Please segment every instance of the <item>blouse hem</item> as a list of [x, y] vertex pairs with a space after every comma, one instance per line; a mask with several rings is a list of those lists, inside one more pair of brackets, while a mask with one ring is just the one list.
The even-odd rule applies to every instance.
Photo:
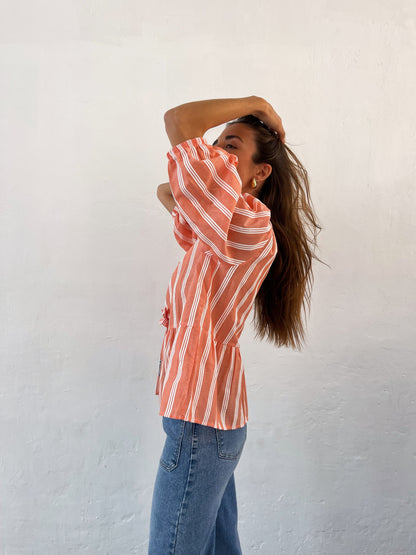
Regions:
[[163, 410], [161, 410], [160, 412], [159, 410], [159, 415], [163, 417], [175, 419], [184, 421], [198, 424], [216, 429], [221, 430], [230, 430], [239, 429], [245, 426], [248, 422], [248, 416], [244, 418], [243, 422], [245, 423], [241, 426], [229, 427], [218, 427], [208, 424], [204, 424], [202, 420], [202, 419], [195, 418], [191, 419], [184, 416], [173, 415], [169, 416], [165, 415]]

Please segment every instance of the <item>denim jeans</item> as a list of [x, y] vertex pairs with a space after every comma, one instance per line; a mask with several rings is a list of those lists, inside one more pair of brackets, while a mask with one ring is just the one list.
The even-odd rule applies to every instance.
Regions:
[[246, 440], [247, 426], [233, 430], [221, 430], [195, 423], [163, 417], [163, 427], [166, 434], [166, 439], [161, 458], [154, 487], [150, 526], [149, 555], [242, 555], [237, 528], [237, 506], [234, 473]]

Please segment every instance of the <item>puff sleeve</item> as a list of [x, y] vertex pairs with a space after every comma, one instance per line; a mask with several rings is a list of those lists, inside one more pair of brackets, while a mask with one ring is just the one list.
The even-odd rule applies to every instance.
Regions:
[[248, 193], [242, 194], [242, 183], [237, 171], [238, 157], [222, 149], [208, 144], [204, 138], [196, 137], [174, 146], [168, 153], [168, 169], [170, 185], [176, 206], [172, 214], [175, 224], [175, 236], [180, 245], [187, 250], [198, 238], [222, 261], [232, 264], [239, 264], [260, 255], [266, 247], [275, 241], [273, 230], [270, 220], [270, 210], [259, 200]]

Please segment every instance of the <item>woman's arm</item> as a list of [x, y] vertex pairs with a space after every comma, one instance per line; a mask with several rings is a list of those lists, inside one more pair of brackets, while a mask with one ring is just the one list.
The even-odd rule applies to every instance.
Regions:
[[242, 116], [250, 114], [255, 115], [278, 134], [283, 143], [285, 139], [285, 133], [280, 116], [274, 110], [270, 104], [261, 97], [252, 96], [243, 98], [205, 100], [186, 103], [171, 109], [166, 112], [164, 117], [166, 130], [172, 147], [186, 140], [198, 137], [202, 137], [207, 130]]
[[165, 182], [167, 183], [160, 184], [157, 189], [157, 197], [166, 208], [171, 214], [176, 204], [172, 194], [169, 182]]
[[[174, 235], [179, 245], [186, 251], [195, 243], [197, 237], [193, 232], [191, 228], [179, 211], [177, 211], [174, 217]], [[176, 206], [175, 200], [172, 194], [170, 183], [169, 182], [158, 185], [157, 194], [158, 198], [171, 214]]]

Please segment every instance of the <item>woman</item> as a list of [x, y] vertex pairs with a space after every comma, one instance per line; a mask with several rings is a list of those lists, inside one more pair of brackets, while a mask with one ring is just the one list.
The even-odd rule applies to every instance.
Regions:
[[[170, 279], [161, 323], [167, 327], [162, 346], [156, 392], [160, 397], [160, 411], [166, 436], [153, 494], [149, 548], [149, 555], [175, 555], [241, 554], [237, 525], [237, 510], [234, 473], [245, 442], [248, 416], [244, 371], [238, 342], [247, 316], [254, 304], [257, 333], [276, 344], [299, 348], [305, 336], [301, 311], [309, 302], [312, 279], [312, 250], [319, 227], [310, 202], [307, 173], [285, 142], [285, 133], [281, 119], [268, 102], [253, 95], [247, 98], [210, 100], [188, 103], [169, 110], [165, 115], [166, 130], [173, 148], [168, 153], [169, 182], [158, 186], [158, 197], [173, 216], [175, 238], [186, 253]], [[212, 146], [203, 137], [206, 130], [230, 121]]]

